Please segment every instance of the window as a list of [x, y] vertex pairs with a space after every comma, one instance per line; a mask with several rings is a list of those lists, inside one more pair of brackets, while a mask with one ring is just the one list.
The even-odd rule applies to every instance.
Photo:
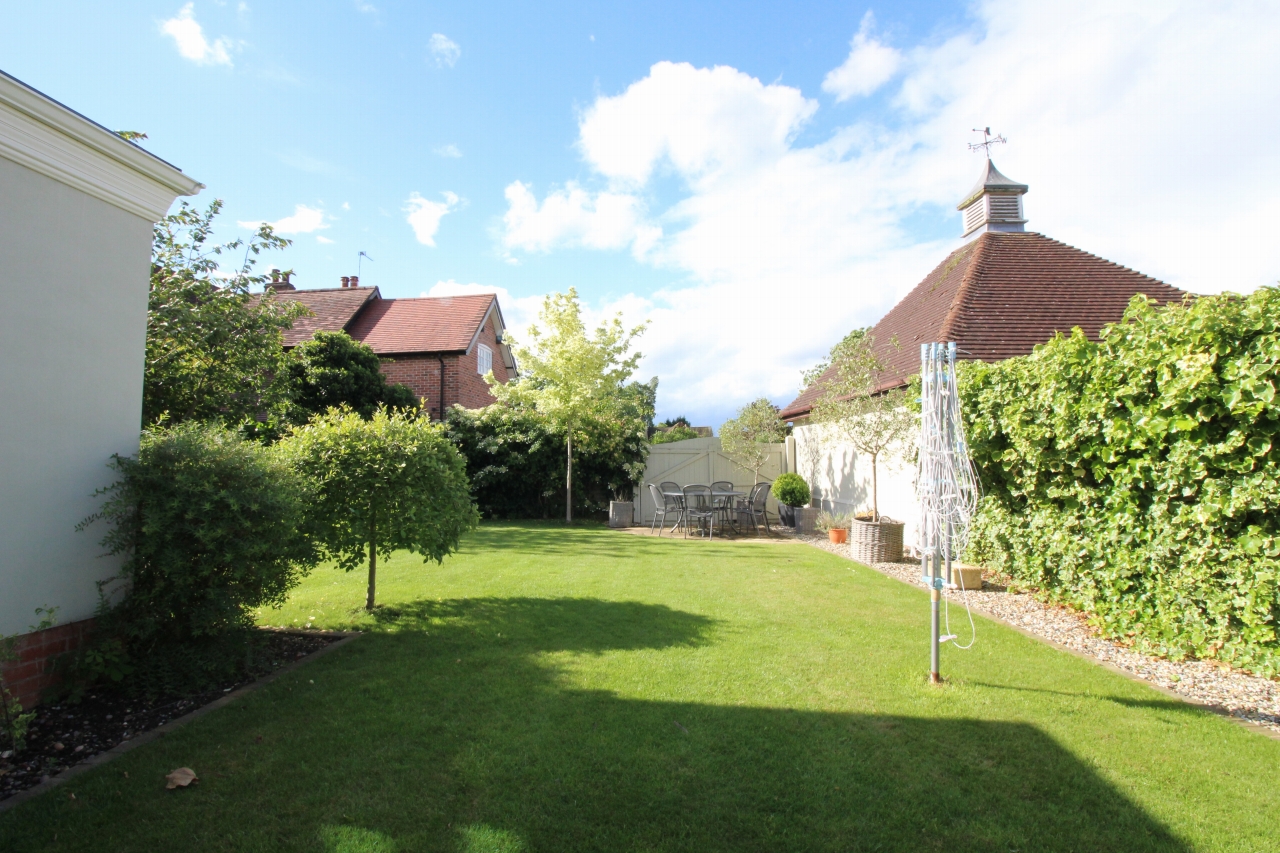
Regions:
[[477, 349], [477, 370], [479, 374], [484, 375], [488, 373], [492, 370], [492, 350], [484, 344], [478, 344]]

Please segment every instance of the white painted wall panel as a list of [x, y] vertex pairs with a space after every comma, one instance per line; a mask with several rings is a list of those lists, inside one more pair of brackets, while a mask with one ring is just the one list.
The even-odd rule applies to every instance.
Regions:
[[23, 632], [35, 621], [34, 609], [47, 605], [57, 606], [59, 623], [92, 616], [97, 602], [96, 580], [114, 574], [117, 562], [101, 557], [102, 524], [82, 534], [74, 526], [100, 506], [91, 493], [112, 480], [106, 465], [113, 453], [132, 454], [137, 451], [140, 426], [151, 224], [148, 220], [0, 157], [0, 633]]

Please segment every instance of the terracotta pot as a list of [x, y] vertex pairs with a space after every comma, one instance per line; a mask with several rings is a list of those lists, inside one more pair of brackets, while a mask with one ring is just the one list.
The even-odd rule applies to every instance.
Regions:
[[830, 542], [836, 544], [844, 544], [848, 539], [848, 529], [842, 528], [833, 528], [828, 531]]

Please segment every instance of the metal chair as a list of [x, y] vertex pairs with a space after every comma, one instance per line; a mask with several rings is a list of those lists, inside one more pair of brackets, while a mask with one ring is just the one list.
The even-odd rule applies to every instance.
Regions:
[[655, 524], [658, 526], [658, 535], [661, 536], [665, 525], [665, 519], [669, 513], [676, 513], [676, 521], [673, 525], [673, 532], [680, 521], [680, 517], [683, 513], [682, 502], [673, 496], [667, 495], [658, 487], [651, 483], [647, 485], [655, 505], [654, 516], [650, 531], [652, 536]]
[[754, 533], [758, 531], [757, 519], [763, 519], [767, 533], [771, 536], [771, 531], [766, 503], [771, 487], [771, 482], [762, 482], [753, 486], [748, 499], [747, 504], [744, 508], [750, 516]]
[[683, 488], [684, 502], [684, 537], [686, 539], [690, 522], [697, 522], [700, 530], [704, 521], [709, 527], [709, 538], [714, 538], [715, 520], [716, 516], [711, 487], [703, 485], [690, 485]]
[[[715, 510], [722, 516], [722, 527], [726, 525], [730, 522], [732, 513], [734, 509], [734, 498], [730, 496], [716, 497], [713, 494]], [[727, 481], [716, 481], [711, 484], [712, 491], [734, 491], [734, 483]]]
[[[664, 481], [660, 483], [660, 490], [666, 498], [670, 498], [676, 501], [679, 505], [681, 512], [677, 519], [676, 525], [683, 523], [683, 510], [684, 506], [683, 489], [678, 483], [671, 481]], [[671, 530], [675, 531], [675, 525]]]

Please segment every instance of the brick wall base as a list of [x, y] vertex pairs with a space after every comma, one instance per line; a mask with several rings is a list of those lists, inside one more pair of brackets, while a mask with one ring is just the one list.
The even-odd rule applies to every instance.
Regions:
[[57, 626], [41, 631], [20, 635], [15, 639], [14, 651], [18, 659], [0, 663], [0, 674], [8, 691], [27, 709], [38, 704], [45, 692], [58, 683], [61, 677], [53, 671], [53, 664], [58, 656], [78, 648], [85, 641], [91, 630], [94, 619], [88, 619]]

